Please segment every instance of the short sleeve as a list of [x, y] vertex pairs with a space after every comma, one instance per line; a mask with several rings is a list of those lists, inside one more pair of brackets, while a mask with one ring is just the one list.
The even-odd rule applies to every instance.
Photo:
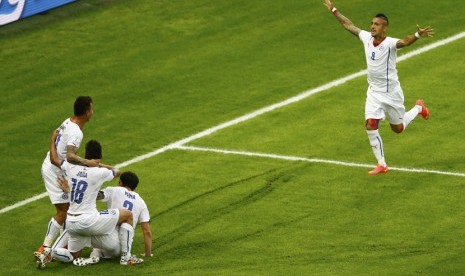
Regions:
[[78, 130], [75, 130], [71, 132], [69, 138], [67, 142], [67, 146], [74, 146], [77, 148], [79, 148], [82, 140], [83, 139], [83, 135], [82, 131]]
[[365, 42], [371, 39], [371, 34], [368, 32], [364, 30], [361, 30], [359, 33], [359, 38], [362, 42], [366, 43]]
[[138, 221], [139, 223], [146, 222], [150, 222], [150, 216], [149, 211], [145, 202], [145, 201], [142, 200], [142, 203], [140, 215]]

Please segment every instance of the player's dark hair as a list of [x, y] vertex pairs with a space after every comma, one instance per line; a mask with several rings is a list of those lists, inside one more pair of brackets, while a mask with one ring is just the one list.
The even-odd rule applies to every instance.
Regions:
[[87, 96], [80, 96], [78, 97], [77, 97], [74, 103], [74, 115], [76, 116], [80, 116], [85, 115], [86, 111], [90, 110], [92, 102], [92, 101], [91, 97]]
[[375, 18], [380, 18], [384, 20], [385, 22], [386, 20], [386, 26], [390, 25], [389, 24], [389, 21], [386, 15], [382, 13], [379, 13], [375, 15]]
[[94, 140], [91, 140], [87, 142], [85, 150], [85, 158], [88, 159], [101, 159], [102, 157], [102, 149], [101, 145], [98, 141]]
[[128, 172], [124, 172], [120, 175], [120, 179], [122, 183], [122, 186], [125, 187], [129, 188], [134, 191], [137, 187], [139, 182], [138, 176], [134, 173], [130, 171], [126, 171]]

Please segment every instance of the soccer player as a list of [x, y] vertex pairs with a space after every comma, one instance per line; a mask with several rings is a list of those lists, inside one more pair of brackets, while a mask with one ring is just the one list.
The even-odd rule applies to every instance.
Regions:
[[[82, 130], [85, 124], [89, 121], [93, 114], [93, 103], [91, 97], [85, 96], [78, 96], [74, 103], [74, 115], [64, 121], [56, 131], [52, 134], [52, 143], [51, 148], [55, 149], [58, 155], [61, 160], [66, 160], [71, 163], [89, 166], [99, 166], [99, 160], [90, 160], [82, 158], [77, 155], [77, 151], [81, 143], [83, 136]], [[45, 248], [49, 252], [51, 246], [58, 235], [66, 219], [66, 214], [69, 207], [69, 194], [63, 192], [57, 184], [57, 177], [62, 175], [61, 169], [51, 162], [50, 150], [42, 163], [42, 177], [51, 202], [56, 207], [56, 215], [49, 221], [46, 234], [42, 245], [34, 254], [40, 262], [44, 260], [46, 254], [41, 254]]]
[[[135, 173], [127, 171], [121, 174], [119, 183], [117, 187], [108, 187], [99, 192], [97, 199], [107, 203], [107, 208], [125, 208], [132, 212], [133, 216], [133, 227], [136, 228], [137, 223], [140, 223], [144, 237], [145, 253], [145, 257], [152, 257], [152, 236], [150, 228], [150, 215], [146, 203], [135, 190], [137, 188], [139, 181], [138, 177]], [[113, 238], [117, 235], [112, 235], [113, 239], [108, 241], [109, 236], [96, 236], [92, 237], [92, 245], [94, 249], [92, 256], [96, 256], [105, 258], [119, 255], [119, 246], [118, 240]], [[111, 252], [116, 252], [112, 254]]]
[[[122, 173], [117, 187], [108, 187], [98, 193], [97, 199], [107, 203], [107, 209], [124, 208], [132, 212], [133, 216], [133, 227], [136, 228], [137, 223], [140, 223], [143, 232], [145, 248], [145, 257], [151, 257], [152, 243], [152, 236], [149, 223], [150, 221], [150, 215], [147, 207], [145, 201], [141, 198], [139, 194], [134, 191], [137, 187], [139, 182], [138, 176], [131, 171]], [[52, 256], [63, 262], [72, 262], [79, 266], [83, 266], [93, 264], [101, 258], [112, 258], [120, 255], [120, 245], [119, 230], [117, 226], [111, 234], [107, 235], [93, 236], [91, 239], [91, 246], [94, 248], [91, 254], [90, 258], [80, 258], [74, 259], [73, 257], [65, 247], [67, 237], [62, 234], [57, 241], [63, 240], [63, 242], [54, 244], [52, 251]], [[69, 185], [61, 180], [60, 181], [64, 190], [69, 190]], [[133, 257], [132, 262], [138, 260], [137, 264], [144, 260]]]
[[388, 17], [381, 13], [377, 14], [371, 21], [370, 32], [362, 30], [354, 25], [348, 18], [343, 15], [335, 8], [333, 0], [324, 0], [324, 5], [332, 12], [343, 28], [359, 38], [364, 46], [367, 65], [367, 72], [368, 88], [365, 106], [365, 120], [366, 129], [371, 147], [377, 160], [377, 164], [375, 168], [368, 173], [372, 175], [380, 174], [388, 172], [388, 167], [385, 160], [382, 140], [378, 131], [379, 121], [384, 120], [386, 116], [394, 133], [402, 133], [406, 128], [416, 117], [419, 113], [425, 119], [429, 119], [430, 113], [423, 100], [419, 99], [413, 108], [405, 113], [404, 96], [398, 78], [396, 67], [397, 50], [410, 45], [422, 37], [432, 37], [433, 31], [430, 27], [422, 28], [417, 25], [417, 32], [401, 39], [393, 38], [386, 36], [389, 23]]
[[[68, 243], [68, 249], [73, 259], [79, 258], [82, 249], [86, 246], [90, 244], [91, 236], [106, 235], [111, 234], [118, 225], [119, 227], [119, 237], [121, 253], [121, 259], [120, 263], [123, 265], [140, 263], [140, 261], [133, 257], [130, 253], [134, 236], [133, 219], [132, 213], [126, 209], [110, 209], [98, 212], [96, 206], [96, 198], [103, 183], [111, 180], [120, 174], [118, 170], [110, 167], [100, 165], [100, 167], [88, 167], [80, 165], [73, 165], [63, 160], [61, 167], [65, 173], [68, 184], [71, 188], [70, 195], [70, 206], [67, 214], [66, 225], [66, 230], [69, 236]], [[86, 145], [86, 158], [91, 159], [101, 159], [102, 153], [101, 146], [96, 140], [91, 140]], [[99, 260], [95, 258], [95, 263]]]

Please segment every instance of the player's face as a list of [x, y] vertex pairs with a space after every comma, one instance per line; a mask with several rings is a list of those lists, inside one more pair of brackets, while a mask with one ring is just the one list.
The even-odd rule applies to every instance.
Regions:
[[384, 37], [387, 29], [387, 22], [380, 18], [376, 17], [372, 19], [371, 24], [371, 29], [370, 27], [372, 37]]

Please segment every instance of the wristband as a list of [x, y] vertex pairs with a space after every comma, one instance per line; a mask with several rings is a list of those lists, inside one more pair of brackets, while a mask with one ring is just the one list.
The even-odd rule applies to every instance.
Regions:
[[337, 12], [338, 11], [336, 7], [333, 7], [331, 11], [335, 16]]
[[417, 39], [419, 39], [421, 37], [419, 33], [420, 32], [417, 32], [414, 34]]

